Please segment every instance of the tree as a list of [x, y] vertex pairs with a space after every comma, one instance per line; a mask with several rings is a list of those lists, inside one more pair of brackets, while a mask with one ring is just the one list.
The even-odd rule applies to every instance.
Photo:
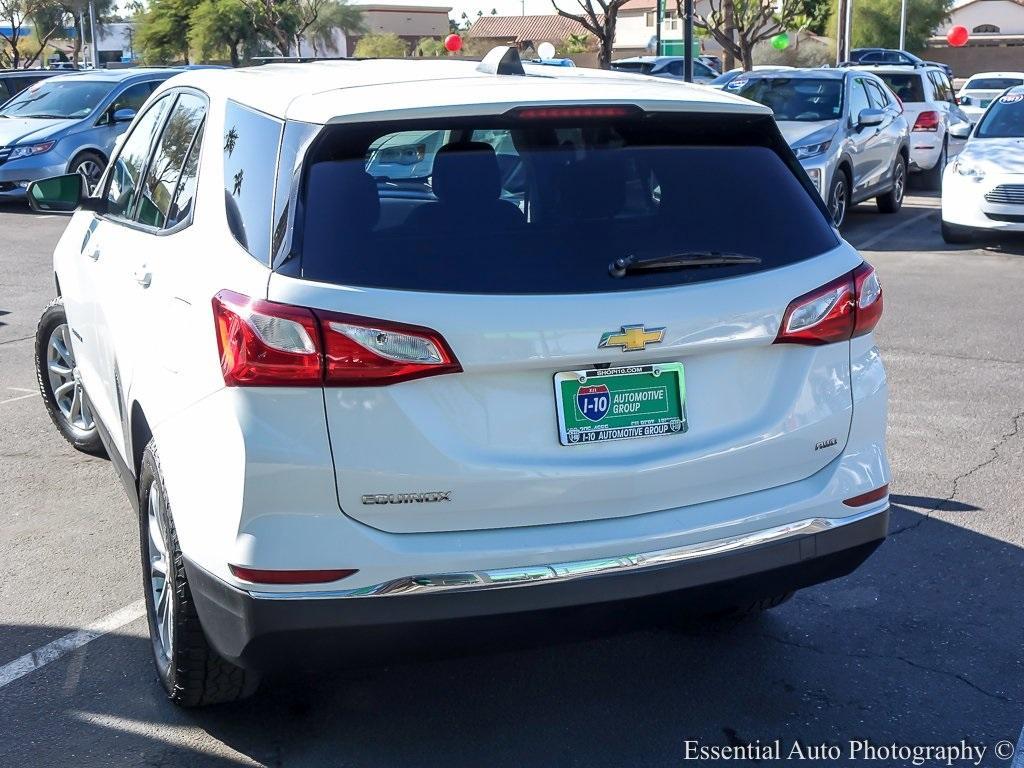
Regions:
[[[853, 4], [851, 31], [851, 47], [899, 47], [900, 0], [858, 0]], [[951, 0], [908, 0], [906, 39], [907, 50], [920, 52], [931, 35], [947, 21], [952, 4]], [[833, 2], [832, 12], [828, 29], [836, 29], [838, 3]]]
[[[769, 39], [790, 27], [799, 10], [798, 0], [709, 0], [708, 10], [702, 14], [694, 12], [694, 25], [713, 36], [727, 55], [740, 60], [744, 69], [750, 71], [753, 66], [753, 51], [756, 43]], [[681, 16], [683, 0], [675, 0]]]
[[145, 61], [165, 63], [181, 61], [188, 63], [190, 59], [189, 36], [189, 21], [201, 0], [151, 0], [148, 9], [140, 16], [136, 39]]
[[66, 19], [63, 9], [47, 0], [0, 0], [0, 21], [5, 29], [0, 29], [0, 63], [9, 64], [12, 68], [29, 67], [37, 60], [51, 38], [63, 33]]
[[419, 40], [414, 49], [414, 55], [421, 57], [437, 57], [446, 56], [448, 52], [444, 45], [443, 41], [437, 38], [425, 37]]
[[247, 8], [240, 0], [202, 0], [189, 17], [189, 42], [203, 59], [222, 58], [225, 49], [233, 67], [239, 66], [242, 61], [242, 46], [255, 47], [258, 39]]
[[561, 16], [575, 21], [594, 35], [598, 42], [598, 63], [601, 68], [610, 68], [618, 11], [627, 0], [575, 0], [582, 13], [573, 13], [562, 9], [558, 4], [559, 0], [552, 0], [557, 13]]
[[[299, 4], [296, 0], [240, 0], [249, 12], [253, 26], [259, 36], [269, 41], [282, 56], [288, 56], [295, 41], [298, 29], [304, 23]], [[326, 0], [315, 0], [320, 4]]]
[[588, 35], [582, 33], [578, 34], [570, 33], [564, 42], [564, 49], [567, 54], [577, 54], [587, 52], [590, 48], [590, 39]]
[[383, 33], [381, 34], [368, 34], [360, 39], [355, 48], [354, 55], [358, 58], [401, 58], [406, 56], [408, 52], [406, 43], [394, 33]]
[[358, 7], [351, 5], [345, 0], [329, 0], [318, 11], [316, 17], [299, 34], [310, 42], [315, 57], [319, 56], [321, 51], [337, 52], [337, 45], [335, 39], [335, 32], [340, 29], [346, 37], [366, 31], [362, 13]]

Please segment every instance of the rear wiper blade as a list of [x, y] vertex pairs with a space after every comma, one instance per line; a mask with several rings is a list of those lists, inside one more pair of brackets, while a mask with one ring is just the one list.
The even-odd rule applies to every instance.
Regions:
[[735, 253], [708, 251], [695, 251], [647, 257], [633, 255], [617, 258], [609, 264], [609, 273], [614, 277], [623, 277], [633, 272], [650, 271], [665, 271], [704, 267], [741, 265], [742, 264], [760, 264], [763, 260], [759, 257]]

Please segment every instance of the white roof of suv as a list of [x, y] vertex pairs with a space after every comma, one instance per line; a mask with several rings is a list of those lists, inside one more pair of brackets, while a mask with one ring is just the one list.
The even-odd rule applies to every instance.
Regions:
[[215, 97], [230, 99], [276, 117], [315, 123], [344, 122], [400, 112], [407, 117], [420, 113], [453, 115], [486, 111], [496, 115], [513, 106], [563, 104], [634, 104], [649, 110], [677, 111], [769, 113], [767, 108], [745, 99], [696, 85], [601, 70], [524, 65], [527, 75], [495, 75], [479, 71], [477, 62], [460, 60], [397, 60], [384, 59], [282, 63], [230, 70], [193, 70], [173, 78], [169, 86], [192, 85]]

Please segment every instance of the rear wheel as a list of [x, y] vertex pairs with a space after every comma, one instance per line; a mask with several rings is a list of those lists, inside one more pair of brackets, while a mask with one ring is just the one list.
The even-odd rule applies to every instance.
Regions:
[[828, 198], [828, 209], [835, 227], [839, 228], [844, 221], [850, 203], [850, 189], [848, 176], [844, 170], [840, 169], [834, 175], [830, 188]]
[[876, 204], [879, 211], [883, 213], [895, 213], [901, 210], [906, 186], [906, 162], [901, 154], [897, 156], [893, 172], [893, 184], [890, 191], [876, 198]]
[[78, 450], [96, 455], [104, 455], [104, 451], [96, 426], [94, 414], [82, 384], [74, 353], [73, 334], [67, 321], [62, 299], [58, 298], [50, 302], [44, 310], [37, 326], [35, 341], [35, 362], [38, 386], [50, 418], [63, 437]]
[[238, 667], [219, 656], [207, 643], [193, 601], [153, 441], [145, 448], [139, 480], [140, 536], [146, 607], [151, 643], [159, 679], [172, 702], [186, 708], [235, 701], [252, 695], [260, 680], [255, 672]]
[[94, 193], [106, 166], [106, 162], [102, 156], [95, 152], [87, 151], [81, 153], [75, 157], [70, 165], [70, 172], [79, 174], [85, 177], [88, 183], [90, 194]]
[[941, 189], [942, 176], [948, 159], [948, 151], [946, 142], [944, 141], [939, 157], [934, 167], [921, 173], [922, 182], [927, 190], [936, 191]]
[[970, 228], [948, 223], [944, 219], [941, 223], [941, 232], [943, 240], [948, 244], [968, 244], [972, 239], [972, 232]]

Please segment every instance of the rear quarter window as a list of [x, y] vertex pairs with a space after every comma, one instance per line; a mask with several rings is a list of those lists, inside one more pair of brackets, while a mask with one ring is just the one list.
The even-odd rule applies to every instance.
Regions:
[[[808, 259], [839, 245], [819, 199], [769, 117], [650, 116], [613, 121], [542, 123], [495, 118], [450, 122], [379, 124], [328, 127], [309, 153], [299, 196], [292, 256], [285, 271], [307, 279], [363, 287], [467, 293], [582, 293], [653, 288], [736, 276]], [[608, 266], [617, 258], [633, 255], [643, 257], [689, 252], [740, 253], [759, 257], [761, 264], [632, 274], [624, 279], [611, 276]], [[404, 169], [408, 175], [392, 176], [392, 167]]]
[[253, 257], [262, 262], [269, 263], [270, 254], [272, 207], [275, 184], [277, 152], [283, 127], [280, 121], [229, 100], [226, 106], [223, 135], [221, 139], [223, 151], [224, 195], [228, 224], [234, 237]]

